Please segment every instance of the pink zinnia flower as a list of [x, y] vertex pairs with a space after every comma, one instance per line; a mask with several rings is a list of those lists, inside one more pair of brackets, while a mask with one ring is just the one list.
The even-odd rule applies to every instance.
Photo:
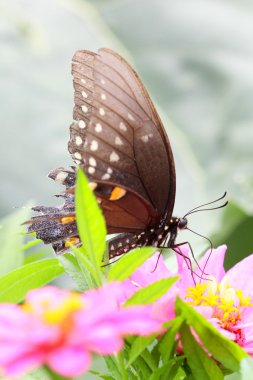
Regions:
[[[199, 267], [204, 269], [205, 274], [201, 273], [201, 269], [196, 269], [193, 275], [187, 265], [186, 259], [177, 253], [178, 270], [176, 274], [180, 276], [179, 280], [167, 294], [162, 297], [157, 303], [162, 311], [163, 317], [166, 312], [168, 320], [174, 317], [174, 302], [176, 294], [189, 303], [211, 323], [224, 335], [239, 345], [252, 356], [253, 356], [253, 286], [252, 278], [253, 268], [253, 254], [247, 257], [225, 273], [224, 266], [224, 259], [227, 247], [225, 245], [213, 250], [209, 258], [210, 250], [205, 254], [199, 262]], [[131, 279], [137, 288], [147, 285], [158, 280], [173, 275], [167, 268], [162, 256], [157, 253], [151, 258], [132, 275]], [[186, 257], [190, 257], [189, 249], [186, 245], [179, 248], [182, 254]]]
[[123, 285], [115, 282], [107, 284], [101, 288], [81, 294], [55, 288], [50, 286], [29, 292], [23, 305], [0, 304], [0, 369], [5, 376], [19, 376], [33, 369], [45, 364], [61, 375], [69, 377], [78, 376], [90, 368], [92, 352], [104, 355], [113, 354], [123, 348], [123, 336], [132, 334], [141, 335], [148, 335], [160, 330], [162, 325], [158, 318], [152, 317], [150, 306], [141, 306], [121, 307], [121, 300], [125, 298]]

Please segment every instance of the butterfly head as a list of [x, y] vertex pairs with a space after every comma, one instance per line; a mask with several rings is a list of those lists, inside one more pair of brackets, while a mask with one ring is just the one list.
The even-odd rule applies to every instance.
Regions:
[[177, 225], [180, 230], [187, 229], [188, 221], [186, 217], [181, 217], [183, 218], [179, 218], [178, 221], [178, 225]]

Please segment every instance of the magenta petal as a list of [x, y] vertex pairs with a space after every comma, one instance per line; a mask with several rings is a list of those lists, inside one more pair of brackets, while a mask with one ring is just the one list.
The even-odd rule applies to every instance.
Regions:
[[253, 295], [253, 283], [252, 279], [253, 267], [253, 254], [250, 255], [238, 263], [227, 272], [228, 280], [229, 285], [235, 288], [235, 289], [239, 289], [243, 291], [245, 296], [246, 295]]
[[53, 370], [57, 373], [61, 374], [62, 376], [71, 377], [78, 376], [87, 371], [91, 364], [91, 355], [81, 347], [62, 347], [57, 350], [55, 350], [48, 356], [47, 363], [50, 367]]
[[[185, 245], [175, 248], [179, 251], [180, 249], [181, 256], [177, 251], [178, 271], [179, 276], [180, 274], [180, 279], [178, 283], [177, 283], [179, 288], [181, 297], [185, 298], [184, 297], [188, 287], [195, 286], [193, 279], [193, 275], [197, 284], [201, 276], [203, 275], [200, 269], [195, 267], [194, 264], [189, 247]], [[225, 255], [227, 247], [224, 244], [216, 249], [213, 249], [210, 257], [209, 258], [210, 250], [206, 252], [204, 256], [199, 260], [198, 264], [201, 269], [204, 269], [205, 275], [213, 275], [218, 282], [224, 277], [225, 273], [223, 265]], [[189, 265], [187, 257], [189, 257], [194, 268], [196, 275], [192, 274], [188, 266]]]
[[86, 331], [85, 336], [83, 340], [84, 344], [88, 351], [90, 351], [101, 354], [112, 354], [119, 351], [122, 347], [123, 341], [120, 335], [121, 333], [121, 329], [116, 317], [111, 322], [109, 321], [102, 322], [97, 325], [93, 327], [88, 331]]
[[[199, 267], [208, 275], [215, 277], [216, 281], [219, 282], [221, 281], [225, 274], [224, 265], [224, 258], [227, 250], [227, 246], [226, 245], [222, 245], [216, 249], [213, 249], [210, 256], [210, 250], [207, 251], [204, 255], [199, 261]], [[203, 274], [201, 272], [198, 268], [194, 271], [200, 276]]]
[[43, 364], [44, 355], [43, 354], [39, 352], [35, 353], [29, 353], [25, 355], [21, 355], [18, 359], [17, 357], [14, 361], [9, 362], [9, 363], [4, 365], [4, 371], [6, 376], [11, 378], [23, 375], [29, 372]]
[[137, 334], [146, 335], [151, 334], [160, 330], [163, 322], [162, 319], [157, 319], [157, 316], [152, 315], [153, 309], [148, 305], [146, 306], [134, 306], [128, 307], [120, 311], [118, 319], [117, 326], [119, 333], [129, 335], [133, 335]]
[[139, 286], [144, 287], [152, 283], [164, 278], [167, 278], [172, 275], [168, 269], [162, 256], [160, 252], [156, 252], [152, 257], [145, 261], [145, 263], [138, 268], [131, 276], [131, 280], [132, 280], [139, 285]]
[[196, 311], [207, 319], [211, 319], [213, 315], [213, 308], [209, 306], [195, 306], [194, 308]]

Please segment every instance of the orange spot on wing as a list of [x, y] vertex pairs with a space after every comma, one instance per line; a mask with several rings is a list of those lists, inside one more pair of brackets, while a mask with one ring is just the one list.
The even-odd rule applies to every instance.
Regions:
[[75, 237], [71, 237], [67, 240], [66, 240], [65, 244], [64, 244], [67, 249], [68, 246], [69, 248], [71, 244], [74, 245], [79, 243], [80, 242], [79, 238]]
[[122, 198], [126, 193], [126, 190], [122, 188], [118, 187], [114, 187], [114, 188], [111, 193], [110, 196], [109, 200], [118, 200]]
[[61, 223], [64, 224], [68, 224], [74, 222], [76, 218], [74, 217], [76, 216], [65, 216], [67, 217], [62, 217], [60, 220]]

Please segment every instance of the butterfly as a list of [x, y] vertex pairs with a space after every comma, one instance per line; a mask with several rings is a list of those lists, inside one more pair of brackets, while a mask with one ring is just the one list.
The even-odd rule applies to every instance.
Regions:
[[[160, 247], [175, 248], [178, 229], [187, 229], [187, 217], [179, 218], [172, 216], [174, 206], [176, 189], [176, 175], [173, 155], [169, 140], [160, 118], [149, 95], [137, 73], [120, 55], [109, 49], [103, 48], [96, 53], [84, 50], [77, 51], [74, 55], [72, 63], [72, 70], [74, 90], [74, 101], [73, 122], [70, 127], [70, 139], [67, 147], [75, 163], [83, 169], [89, 180], [89, 185], [95, 195], [105, 217], [108, 234], [118, 234], [109, 241], [109, 259], [119, 256], [134, 248], [146, 245]], [[37, 206], [32, 209], [40, 214], [28, 220], [28, 232], [36, 232], [37, 238], [42, 239], [46, 244], [51, 243], [57, 254], [64, 253], [69, 249], [70, 244], [81, 246], [75, 218], [74, 193], [76, 174], [76, 166], [69, 169], [58, 168], [49, 172], [49, 177], [63, 184], [66, 188], [63, 206], [53, 207]]]

